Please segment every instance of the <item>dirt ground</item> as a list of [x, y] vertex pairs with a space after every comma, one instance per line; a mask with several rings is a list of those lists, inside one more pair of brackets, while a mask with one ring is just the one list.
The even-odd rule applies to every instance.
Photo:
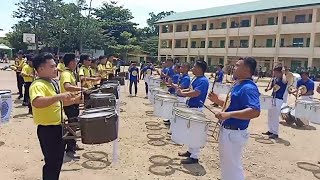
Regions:
[[[81, 156], [80, 161], [66, 161], [63, 166], [60, 180], [102, 180], [109, 179], [120, 180], [135, 179], [139, 180], [150, 179], [161, 179], [190, 180], [194, 179], [213, 180], [220, 178], [218, 151], [217, 143], [210, 135], [206, 147], [201, 150], [200, 161], [199, 165], [180, 165], [180, 159], [176, 154], [185, 148], [174, 144], [170, 139], [167, 127], [163, 125], [162, 120], [157, 118], [152, 115], [153, 108], [145, 98], [144, 83], [140, 82], [138, 86], [138, 97], [128, 97], [128, 86], [121, 88], [121, 107], [124, 111], [120, 113], [120, 137], [119, 146], [120, 152], [118, 164], [112, 164], [112, 143], [100, 145], [83, 145], [79, 143], [86, 150], [78, 152]], [[246, 147], [243, 159], [247, 180], [309, 180], [320, 179], [320, 164], [317, 164], [320, 159], [320, 126], [313, 124], [305, 128], [300, 129], [294, 126], [290, 127], [280, 124], [280, 139], [276, 141], [266, 139], [259, 135], [267, 130], [267, 111], [263, 111], [259, 118], [252, 120], [250, 127], [251, 136]], [[10, 122], [0, 126], [0, 180], [30, 180], [41, 179], [42, 165], [42, 155], [36, 133], [36, 129], [31, 116], [26, 114], [28, 110], [21, 106], [21, 101], [16, 100], [17, 95], [13, 95], [14, 106]], [[17, 91], [14, 72], [0, 71], [0, 89], [11, 89], [14, 93]], [[213, 121], [216, 121], [210, 112], [206, 110], [207, 117]], [[266, 86], [268, 80], [264, 79], [259, 85]], [[289, 100], [293, 102], [293, 96]], [[320, 98], [319, 94], [315, 95]]]

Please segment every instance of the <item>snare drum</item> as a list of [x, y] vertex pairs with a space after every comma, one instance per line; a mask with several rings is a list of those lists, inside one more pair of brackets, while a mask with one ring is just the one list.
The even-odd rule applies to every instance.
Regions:
[[12, 100], [11, 91], [9, 90], [0, 90], [0, 113], [1, 115], [0, 124], [3, 123], [8, 123], [10, 119], [10, 117], [12, 110]]
[[171, 135], [172, 141], [173, 141], [178, 144], [184, 144], [191, 148], [199, 148], [204, 147], [207, 141], [207, 135], [210, 122], [210, 120], [206, 119], [204, 116], [193, 114], [181, 112], [177, 112], [171, 125], [172, 127], [172, 137]]
[[118, 98], [119, 100], [119, 83], [112, 83], [108, 81], [107, 82], [107, 83], [102, 85], [100, 88], [100, 90], [102, 93], [109, 94], [114, 94], [117, 100]]
[[318, 102], [310, 100], [298, 100], [296, 103], [295, 109], [296, 111], [295, 116], [296, 114], [296, 118], [305, 119], [309, 120], [311, 115], [311, 112], [310, 111], [312, 106], [318, 104]]
[[213, 90], [216, 94], [228, 94], [230, 92], [232, 85], [230, 84], [226, 84], [216, 83]]
[[267, 110], [272, 108], [274, 104], [274, 100], [275, 100], [272, 96], [262, 95], [260, 97], [260, 103], [261, 109], [263, 109]]
[[302, 127], [309, 124], [307, 119], [301, 119], [296, 117], [296, 113], [295, 109], [292, 109], [290, 113], [291, 116], [294, 120], [297, 127]]
[[114, 112], [99, 112], [101, 113], [97, 113], [87, 114], [79, 116], [79, 118], [81, 134], [82, 143], [85, 144], [98, 144], [107, 143], [116, 140], [118, 136], [117, 126], [118, 120], [118, 115]]
[[153, 105], [154, 103], [154, 101], [155, 95], [159, 94], [164, 95], [168, 94], [168, 91], [165, 90], [159, 87], [156, 87], [151, 89], [151, 94], [150, 99], [151, 97], [150, 101]]
[[98, 93], [100, 94], [91, 94], [90, 97], [90, 106], [91, 108], [104, 107], [115, 107], [116, 103], [116, 99], [115, 95], [111, 94], [102, 94]]
[[166, 119], [170, 119], [172, 114], [173, 113], [171, 113], [174, 106], [179, 103], [179, 102], [175, 96], [167, 95], [156, 94], [155, 96], [154, 103], [154, 115], [161, 118]]

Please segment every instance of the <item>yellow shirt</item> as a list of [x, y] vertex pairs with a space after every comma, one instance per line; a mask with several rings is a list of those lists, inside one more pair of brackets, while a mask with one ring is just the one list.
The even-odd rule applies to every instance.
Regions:
[[57, 68], [58, 70], [63, 71], [65, 70], [65, 64], [63, 63], [58, 63]]
[[21, 72], [21, 71], [23, 68], [26, 62], [26, 60], [22, 58], [23, 59], [16, 59], [15, 61], [15, 65], [13, 65], [17, 68], [17, 72]]
[[102, 78], [107, 78], [107, 72], [105, 71], [106, 69], [106, 65], [102, 64], [99, 64], [98, 66], [98, 70]]
[[[23, 74], [28, 75], [33, 75], [33, 76], [35, 75], [34, 70], [34, 68], [29, 66], [27, 63], [23, 68], [22, 71]], [[35, 77], [29, 77], [23, 76], [24, 82], [32, 82], [34, 78]]]
[[110, 71], [112, 71], [113, 67], [113, 64], [111, 62], [107, 61], [106, 65], [106, 69]]
[[92, 68], [90, 69], [91, 73], [92, 78], [93, 77], [98, 76], [97, 71], [96, 69]]
[[66, 91], [64, 87], [65, 82], [66, 83], [70, 83], [70, 84], [75, 86], [77, 85], [75, 76], [74, 75], [72, 71], [68, 69], [66, 69], [61, 73], [60, 78], [60, 85], [61, 93], [67, 92]]
[[[81, 66], [79, 70], [79, 76], [90, 77], [91, 77], [91, 72], [90, 68], [91, 69], [90, 67], [82, 66]], [[92, 83], [89, 81], [83, 81], [82, 84], [83, 87], [89, 88], [93, 87]]]
[[[43, 108], [37, 108], [33, 106], [32, 105], [34, 123], [37, 125], [60, 125], [61, 123], [61, 118], [62, 120], [61, 113], [62, 110], [61, 103], [58, 101], [53, 104], [47, 107]], [[29, 89], [30, 97], [31, 102], [38, 97], [45, 97], [52, 96], [56, 95], [56, 92], [54, 86], [49, 82], [45, 80], [40, 79], [36, 79], [32, 84]]]

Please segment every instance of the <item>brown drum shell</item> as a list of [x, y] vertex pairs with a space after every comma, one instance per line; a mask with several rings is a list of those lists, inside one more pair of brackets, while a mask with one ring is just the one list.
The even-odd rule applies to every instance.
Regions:
[[97, 108], [92, 108], [84, 110], [82, 114], [89, 114], [93, 113], [108, 112], [115, 112], [115, 108], [113, 107], [101, 107]]
[[104, 117], [99, 117], [92, 119], [82, 119], [80, 115], [79, 119], [80, 123], [81, 135], [82, 143], [85, 144], [99, 144], [111, 142], [117, 139], [118, 138], [117, 125], [118, 121], [118, 117], [115, 113], [114, 116], [111, 117], [107, 119]]
[[115, 107], [116, 105], [116, 100], [114, 98], [108, 97], [106, 98], [91, 98], [90, 101], [90, 108], [106, 107]]
[[116, 97], [116, 99], [119, 99], [118, 88], [118, 87], [116, 84], [115, 86], [111, 85], [110, 86], [106, 86], [106, 85], [107, 84], [103, 85], [100, 87], [100, 91], [103, 93], [114, 94]]

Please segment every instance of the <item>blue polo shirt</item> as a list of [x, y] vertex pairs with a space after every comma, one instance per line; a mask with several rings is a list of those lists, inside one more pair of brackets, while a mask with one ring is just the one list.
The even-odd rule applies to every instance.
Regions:
[[143, 67], [141, 71], [143, 72], [141, 73], [147, 74], [147, 72], [150, 72], [150, 75], [152, 75], [152, 71], [154, 71], [155, 70], [153, 66], [147, 66]]
[[172, 67], [167, 67], [164, 72], [165, 74], [171, 78], [173, 78], [173, 77], [175, 74], [174, 70], [174, 66], [170, 66]]
[[181, 74], [179, 81], [179, 85], [181, 88], [182, 89], [186, 89], [190, 87], [191, 79], [190, 81], [190, 76], [187, 74], [183, 74], [182, 76]]
[[215, 72], [217, 73], [217, 78], [216, 82], [221, 83], [222, 83], [224, 75], [224, 73], [221, 69], [220, 71]]
[[[138, 79], [137, 78], [139, 73], [139, 69], [137, 67], [133, 67], [129, 69], [130, 77], [130, 81], [137, 81]], [[136, 74], [136, 75], [133, 74], [137, 73]]]
[[303, 79], [299, 79], [297, 82], [297, 88], [298, 88], [303, 85], [306, 86], [307, 90], [307, 92], [312, 91], [314, 91], [315, 87], [314, 81], [313, 81], [310, 79], [308, 79], [308, 80], [304, 82]]
[[187, 102], [187, 105], [191, 108], [199, 108], [203, 107], [203, 105], [206, 99], [208, 91], [209, 85], [209, 81], [207, 77], [203, 76], [198, 76], [192, 83], [191, 85], [193, 90], [200, 92], [200, 94], [199, 96], [190, 98]]
[[[252, 108], [252, 109], [260, 111], [260, 102], [259, 98], [260, 94], [258, 89], [255, 83], [251, 80], [245, 80], [237, 84], [233, 87], [230, 95], [231, 101], [229, 106], [226, 110], [226, 112], [237, 111], [242, 110], [248, 108]], [[234, 126], [241, 129], [247, 129], [250, 122], [250, 119], [244, 120], [233, 118], [231, 118], [226, 120], [223, 123], [223, 125], [227, 125]]]
[[[180, 76], [179, 72], [178, 74], [177, 72], [172, 78], [172, 83], [174, 84], [178, 84]], [[175, 94], [176, 90], [175, 92], [175, 88], [171, 87], [167, 90], [172, 94]]]
[[272, 87], [273, 88], [276, 83], [279, 87], [280, 85], [280, 89], [276, 92], [274, 92], [273, 91], [272, 96], [278, 99], [282, 99], [282, 100], [284, 99], [283, 96], [285, 92], [287, 87], [287, 83], [283, 83], [282, 78], [277, 78], [273, 80]]

